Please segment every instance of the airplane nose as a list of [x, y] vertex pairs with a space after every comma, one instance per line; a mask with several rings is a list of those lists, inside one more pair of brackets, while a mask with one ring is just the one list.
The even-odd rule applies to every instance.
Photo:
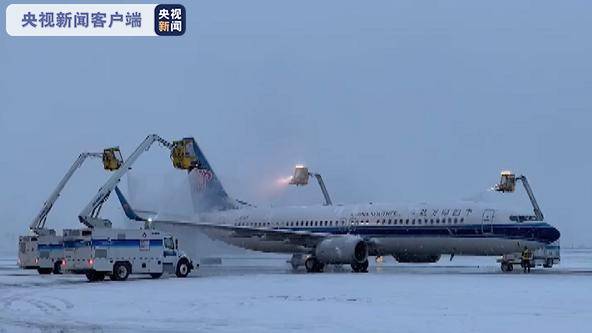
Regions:
[[546, 231], [545, 239], [550, 243], [557, 241], [560, 237], [560, 232], [557, 228], [549, 226], [547, 233]]

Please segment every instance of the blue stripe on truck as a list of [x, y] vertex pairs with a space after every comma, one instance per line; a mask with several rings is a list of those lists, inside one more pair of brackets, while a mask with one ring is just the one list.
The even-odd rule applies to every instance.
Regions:
[[[111, 240], [105, 239], [94, 239], [91, 241], [64, 241], [64, 248], [79, 248], [89, 246], [89, 245], [97, 247], [139, 247], [142, 240], [140, 239]], [[163, 240], [150, 240], [150, 247], [163, 247]]]
[[59, 250], [63, 249], [63, 245], [61, 244], [38, 244], [38, 250]]

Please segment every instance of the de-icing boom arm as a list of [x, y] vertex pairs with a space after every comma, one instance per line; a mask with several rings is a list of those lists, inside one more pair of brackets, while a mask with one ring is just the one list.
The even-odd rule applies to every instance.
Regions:
[[73, 175], [86, 159], [90, 157], [97, 158], [102, 158], [103, 154], [101, 153], [95, 153], [83, 152], [79, 156], [58, 184], [55, 189], [44, 203], [42, 208], [36, 217], [35, 217], [30, 225], [30, 230], [37, 234], [43, 233], [44, 228], [47, 217], [54, 204], [60, 196], [61, 193], [64, 188]]
[[526, 177], [526, 176], [522, 175], [517, 177], [517, 180], [521, 180], [526, 191], [532, 204], [535, 216], [538, 221], [543, 221], [544, 217], [542, 212], [534, 196], [534, 194], [530, 186]]
[[140, 156], [151, 147], [154, 142], [158, 142], [169, 149], [173, 149], [174, 145], [155, 134], [153, 134], [146, 137], [146, 138], [136, 149], [123, 164], [107, 181], [99, 190], [90, 202], [79, 214], [79, 221], [90, 228], [99, 227], [110, 227], [111, 223], [109, 220], [103, 219], [97, 217], [103, 204], [108, 198], [110, 194], [123, 176], [128, 172], [131, 167]]

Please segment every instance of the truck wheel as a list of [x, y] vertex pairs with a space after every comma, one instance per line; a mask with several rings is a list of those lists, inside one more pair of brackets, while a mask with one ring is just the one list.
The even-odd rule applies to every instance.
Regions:
[[114, 265], [113, 272], [111, 278], [117, 281], [123, 281], [127, 279], [130, 273], [130, 271], [129, 267], [126, 263], [118, 262]]
[[177, 265], [176, 272], [176, 276], [179, 277], [183, 278], [187, 276], [188, 275], [190, 271], [188, 259], [183, 258], [181, 259], [180, 259]]
[[37, 270], [39, 274], [44, 275], [51, 274], [52, 270], [51, 268], [38, 268]]
[[500, 266], [503, 273], [504, 272], [509, 272], [509, 267], [510, 265], [506, 262], [502, 262]]
[[61, 260], [59, 260], [54, 263], [53, 274], [63, 274], [61, 267]]
[[162, 273], [153, 273], [149, 275], [152, 277], [150, 278], [154, 279], [158, 279], [164, 274]]

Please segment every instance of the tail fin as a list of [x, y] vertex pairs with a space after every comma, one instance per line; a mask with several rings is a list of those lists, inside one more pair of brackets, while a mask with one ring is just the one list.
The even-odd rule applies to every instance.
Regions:
[[187, 138], [183, 140], [189, 140], [193, 143], [191, 145], [197, 159], [198, 163], [197, 167], [189, 171], [189, 179], [194, 210], [196, 213], [203, 212], [232, 209], [235, 208], [233, 201], [228, 195], [221, 184], [194, 138]]

